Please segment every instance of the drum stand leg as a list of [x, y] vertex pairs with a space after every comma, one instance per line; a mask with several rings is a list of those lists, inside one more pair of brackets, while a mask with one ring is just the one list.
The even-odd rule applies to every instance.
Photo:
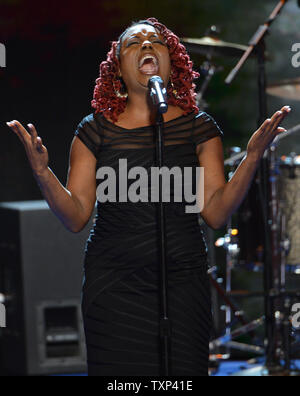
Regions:
[[[232, 291], [232, 271], [234, 263], [235, 258], [231, 251], [227, 248], [227, 252], [226, 257], [227, 255], [226, 264], [227, 262], [226, 269], [226, 292], [228, 296], [231, 291]], [[225, 320], [226, 326], [226, 336], [230, 338], [231, 334], [232, 317], [232, 313], [230, 305], [226, 305], [226, 322]], [[227, 354], [230, 359], [230, 350], [228, 347]]]
[[[232, 301], [229, 296], [232, 291], [232, 271], [237, 263], [240, 250], [239, 247], [237, 237], [238, 230], [231, 230], [232, 224], [231, 220], [228, 224], [228, 232], [225, 237], [218, 240], [216, 244], [219, 248], [221, 246], [226, 249], [226, 289], [224, 290], [216, 280], [215, 280], [210, 273], [211, 281], [213, 286], [224, 301], [226, 305], [226, 331], [224, 336], [211, 342], [210, 347], [211, 350], [222, 345], [226, 345], [227, 347], [226, 359], [230, 359], [230, 353], [231, 349], [237, 349], [254, 353], [262, 354], [262, 348], [252, 345], [239, 344], [231, 341], [235, 338], [247, 333], [251, 332], [254, 337], [254, 330], [264, 323], [264, 317], [250, 323], [245, 320], [244, 315]], [[242, 325], [242, 327], [232, 332], [233, 315], [238, 318]]]

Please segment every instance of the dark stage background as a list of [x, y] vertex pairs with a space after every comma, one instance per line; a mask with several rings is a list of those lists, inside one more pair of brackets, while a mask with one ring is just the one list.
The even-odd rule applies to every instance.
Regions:
[[[105, 59], [110, 41], [115, 39], [132, 20], [155, 16], [180, 36], [202, 37], [209, 26], [215, 23], [222, 28], [222, 38], [228, 41], [246, 44], [260, 23], [264, 21], [276, 4], [278, 0], [218, 0], [153, 0], [149, 1], [95, 0], [80, 2], [66, 1], [0, 0], [0, 42], [6, 45], [7, 68], [0, 68], [0, 132], [1, 136], [0, 153], [0, 202], [38, 199], [42, 198], [32, 174], [22, 145], [15, 134], [6, 126], [5, 121], [16, 119], [25, 125], [30, 122], [34, 123], [49, 152], [50, 166], [62, 183], [66, 183], [69, 149], [76, 126], [84, 116], [92, 112], [90, 105], [100, 62]], [[206, 97], [211, 107], [206, 111], [213, 115], [224, 131], [226, 147], [235, 144], [245, 148], [248, 139], [256, 127], [258, 113], [256, 75], [256, 63], [251, 59], [230, 87], [224, 85], [224, 80], [238, 59], [219, 59], [225, 70], [214, 78]], [[286, 6], [281, 16], [272, 27], [272, 33], [267, 39], [270, 60], [267, 65], [269, 82], [299, 76], [299, 69], [293, 68], [291, 64], [293, 43], [300, 42], [300, 11], [296, 1], [290, 0]], [[290, 104], [294, 110], [286, 124], [289, 128], [299, 123], [298, 114], [300, 103], [269, 98], [269, 113], [286, 104]], [[299, 138], [293, 137], [284, 144], [283, 151], [288, 153], [293, 149], [300, 153]], [[204, 59], [193, 55], [196, 69]]]
[[[70, 146], [77, 125], [84, 117], [92, 112], [91, 103], [95, 82], [99, 72], [99, 65], [106, 57], [111, 41], [116, 39], [133, 20], [155, 17], [181, 37], [202, 38], [211, 25], [217, 25], [222, 29], [221, 38], [226, 41], [247, 45], [259, 25], [263, 23], [277, 4], [278, 0], [164, 0], [98, 0], [74, 1], [0, 0], [0, 42], [6, 46], [6, 68], [0, 68], [0, 202], [38, 200], [43, 199], [32, 173], [23, 146], [16, 135], [4, 123], [16, 119], [25, 126], [30, 122], [34, 124], [49, 152], [50, 166], [62, 184], [66, 184]], [[257, 66], [255, 59], [250, 58], [230, 87], [225, 84], [225, 79], [238, 60], [238, 58], [217, 58], [217, 63], [225, 69], [214, 77], [205, 98], [209, 105], [207, 112], [213, 116], [225, 133], [224, 146], [226, 158], [231, 146], [237, 145], [245, 150], [248, 140], [257, 127], [258, 111]], [[289, 0], [281, 15], [272, 26], [271, 32], [266, 39], [268, 54], [267, 75], [269, 83], [299, 77], [300, 69], [292, 66], [292, 45], [300, 42], [300, 10], [296, 0]], [[262, 290], [262, 274], [244, 269], [233, 274], [234, 288], [256, 291]], [[290, 128], [300, 123], [300, 101], [288, 101], [268, 96], [269, 115], [288, 103], [293, 110], [284, 125]], [[250, 319], [256, 319], [263, 311], [263, 299], [249, 299], [242, 304]], [[280, 144], [280, 152], [287, 155], [293, 150], [300, 156], [300, 140], [297, 134]], [[222, 277], [224, 271], [225, 251], [218, 248], [216, 259]], [[191, 54], [196, 70], [205, 59]], [[223, 229], [210, 239], [223, 235]], [[3, 231], [7, 230], [7, 225], [1, 224]]]

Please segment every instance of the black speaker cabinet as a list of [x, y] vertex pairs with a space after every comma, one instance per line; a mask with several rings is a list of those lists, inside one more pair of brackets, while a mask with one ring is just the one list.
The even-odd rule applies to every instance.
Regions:
[[17, 375], [42, 375], [81, 372], [86, 372], [86, 356], [83, 329], [81, 315], [81, 288], [83, 277], [83, 265], [85, 244], [92, 226], [93, 217], [85, 229], [80, 234], [74, 234], [66, 230], [62, 224], [50, 210], [45, 201], [29, 201], [25, 202], [0, 203], [0, 292], [4, 297], [6, 313], [6, 329], [0, 329], [0, 339], [1, 373]]

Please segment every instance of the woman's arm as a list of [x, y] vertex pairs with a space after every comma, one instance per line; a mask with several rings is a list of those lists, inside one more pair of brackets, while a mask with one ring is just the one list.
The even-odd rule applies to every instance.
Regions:
[[215, 138], [208, 141], [199, 147], [198, 155], [200, 166], [204, 167], [205, 176], [204, 189], [204, 208], [201, 214], [206, 223], [211, 227], [215, 229], [221, 228], [238, 208], [243, 201], [250, 187], [254, 176], [258, 168], [260, 161], [263, 156], [265, 151], [273, 141], [277, 135], [285, 131], [285, 129], [278, 126], [290, 111], [288, 107], [284, 107], [280, 112], [275, 113], [271, 119], [266, 120], [263, 124], [254, 134], [249, 142], [247, 150], [247, 154], [239, 166], [230, 181], [226, 183], [224, 172], [224, 167], [223, 146], [220, 138]]
[[8, 126], [18, 135], [25, 148], [35, 178], [44, 197], [50, 208], [69, 231], [76, 233], [82, 230], [89, 220], [95, 205], [96, 197], [96, 179], [95, 175], [96, 163], [96, 159], [86, 146], [75, 136], [71, 145], [67, 187], [63, 186], [48, 166], [48, 153], [33, 125], [29, 126], [30, 133], [16, 120]]

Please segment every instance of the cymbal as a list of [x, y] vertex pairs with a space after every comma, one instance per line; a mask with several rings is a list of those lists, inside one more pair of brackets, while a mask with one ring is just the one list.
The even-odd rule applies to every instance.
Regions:
[[273, 96], [279, 97], [284, 99], [293, 100], [300, 100], [300, 78], [294, 78], [296, 79], [291, 79], [283, 80], [279, 82], [269, 85], [267, 89], [267, 93]]
[[181, 38], [181, 42], [185, 45], [188, 51], [196, 54], [205, 55], [210, 55], [211, 57], [220, 56], [241, 57], [248, 48], [248, 47], [243, 45], [232, 43], [226, 42], [219, 39], [208, 36], [201, 38]]

